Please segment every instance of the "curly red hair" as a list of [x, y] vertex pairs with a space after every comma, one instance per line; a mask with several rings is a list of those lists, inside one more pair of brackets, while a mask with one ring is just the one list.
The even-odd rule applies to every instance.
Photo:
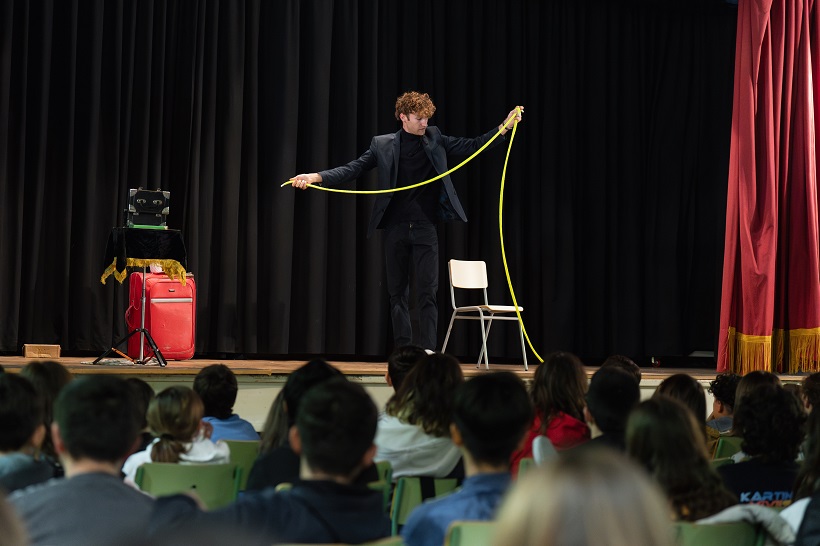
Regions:
[[428, 94], [414, 91], [410, 91], [403, 94], [397, 98], [395, 108], [395, 119], [400, 120], [400, 114], [409, 115], [414, 114], [421, 118], [431, 118], [435, 112], [436, 108]]

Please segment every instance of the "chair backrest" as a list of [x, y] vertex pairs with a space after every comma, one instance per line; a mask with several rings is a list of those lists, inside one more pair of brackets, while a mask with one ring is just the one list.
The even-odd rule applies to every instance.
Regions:
[[734, 464], [735, 460], [731, 457], [723, 457], [718, 459], [714, 459], [711, 461], [711, 465], [714, 469], [724, 465], [729, 464]]
[[444, 544], [446, 546], [483, 546], [492, 544], [493, 537], [496, 527], [496, 523], [492, 521], [454, 521], [449, 525]]
[[700, 524], [685, 522], [677, 522], [675, 526], [677, 537], [676, 543], [680, 546], [697, 546], [720, 545], [745, 546], [761, 546], [765, 544], [766, 534], [759, 529], [757, 525], [746, 522], [723, 523], [717, 524]]
[[260, 442], [259, 440], [222, 440], [230, 447], [230, 459], [231, 463], [236, 464], [242, 471], [241, 480], [239, 486], [240, 492], [245, 490], [249, 474], [258, 455]]
[[238, 493], [241, 476], [241, 470], [234, 464], [189, 464], [167, 463], [146, 463], [138, 468], [135, 478], [135, 482], [141, 490], [155, 496], [161, 496], [194, 491], [208, 509], [213, 509], [225, 506], [236, 500]]
[[379, 461], [375, 463], [379, 477], [379, 479], [390, 483], [392, 482], [392, 464], [388, 461]]
[[400, 527], [404, 525], [413, 509], [422, 503], [426, 499], [444, 496], [456, 490], [459, 486], [459, 480], [447, 478], [415, 477], [401, 477], [397, 480], [393, 495], [391, 514], [392, 534], [398, 534]]
[[449, 264], [451, 302], [454, 310], [457, 306], [455, 299], [455, 289], [479, 289], [483, 291], [485, 306], [487, 303], [487, 298], [486, 289], [488, 285], [488, 279], [485, 261], [466, 261], [451, 259]]
[[732, 456], [742, 450], [741, 446], [743, 439], [737, 436], [722, 436], [718, 439], [715, 451], [714, 459], [719, 459]]
[[390, 496], [392, 492], [392, 483], [387, 481], [381, 480], [377, 480], [379, 481], [370, 482], [366, 485], [370, 489], [382, 493], [382, 497], [383, 507], [385, 514], [389, 516], [389, 510]]

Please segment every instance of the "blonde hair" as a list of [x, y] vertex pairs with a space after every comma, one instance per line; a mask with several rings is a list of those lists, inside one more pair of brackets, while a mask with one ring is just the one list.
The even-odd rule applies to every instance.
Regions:
[[198, 431], [204, 414], [204, 405], [200, 397], [191, 388], [179, 386], [165, 388], [150, 403], [147, 414], [148, 423], [151, 429], [160, 440], [153, 445], [151, 452], [151, 459], [155, 462], [179, 462], [181, 454], [186, 453], [188, 448], [186, 444], [190, 443]]
[[608, 450], [590, 448], [571, 458], [560, 458], [551, 464], [527, 473], [527, 479], [517, 482], [500, 510], [493, 544], [499, 546], [514, 544], [518, 546], [671, 546], [674, 542], [668, 503], [661, 492], [637, 466], [622, 455]]

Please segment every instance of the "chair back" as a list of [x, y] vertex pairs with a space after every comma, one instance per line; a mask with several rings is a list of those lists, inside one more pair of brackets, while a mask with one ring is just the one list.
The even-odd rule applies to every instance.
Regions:
[[222, 440], [230, 447], [230, 459], [231, 463], [236, 464], [242, 471], [239, 487], [240, 492], [245, 490], [249, 474], [258, 455], [260, 442], [259, 440]]
[[400, 529], [406, 522], [413, 509], [429, 498], [437, 498], [453, 492], [460, 486], [459, 480], [448, 478], [416, 477], [406, 477], [398, 478], [394, 491], [391, 512], [392, 535], [397, 535]]
[[449, 525], [444, 544], [446, 546], [489, 546], [492, 542], [496, 526], [496, 523], [492, 521], [454, 521]]
[[760, 531], [757, 525], [746, 522], [740, 522], [713, 524], [699, 524], [687, 522], [676, 522], [675, 527], [677, 538], [676, 543], [680, 546], [699, 546], [720, 545], [745, 546], [764, 546], [766, 538], [766, 533]]
[[234, 464], [201, 464], [157, 463], [145, 463], [138, 468], [135, 478], [135, 482], [141, 490], [154, 496], [164, 496], [192, 491], [196, 493], [206, 507], [210, 510], [222, 507], [234, 502], [237, 498], [241, 476], [241, 470]]
[[451, 301], [454, 310], [457, 306], [455, 299], [455, 289], [479, 289], [483, 291], [484, 302], [485, 306], [488, 303], [486, 289], [488, 286], [488, 279], [485, 261], [465, 261], [450, 259], [449, 264]]
[[718, 468], [721, 466], [728, 464], [734, 464], [734, 459], [731, 457], [725, 457], [711, 460], [711, 464], [712, 468]]
[[741, 446], [743, 439], [737, 436], [722, 436], [718, 439], [715, 451], [714, 459], [719, 459], [727, 457], [731, 457], [742, 450]]

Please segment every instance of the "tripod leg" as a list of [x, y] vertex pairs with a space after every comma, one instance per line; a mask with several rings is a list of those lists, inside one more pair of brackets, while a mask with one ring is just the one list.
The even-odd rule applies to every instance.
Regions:
[[145, 337], [158, 362], [161, 367], [165, 367], [167, 364], [167, 362], [151, 335], [147, 329], [142, 329], [145, 335]]
[[95, 365], [114, 351], [116, 347], [118, 347], [132, 336], [135, 334], [140, 332], [140, 329], [133, 330], [114, 344], [111, 348], [106, 351], [101, 355], [94, 361], [93, 360], [92, 365]]

